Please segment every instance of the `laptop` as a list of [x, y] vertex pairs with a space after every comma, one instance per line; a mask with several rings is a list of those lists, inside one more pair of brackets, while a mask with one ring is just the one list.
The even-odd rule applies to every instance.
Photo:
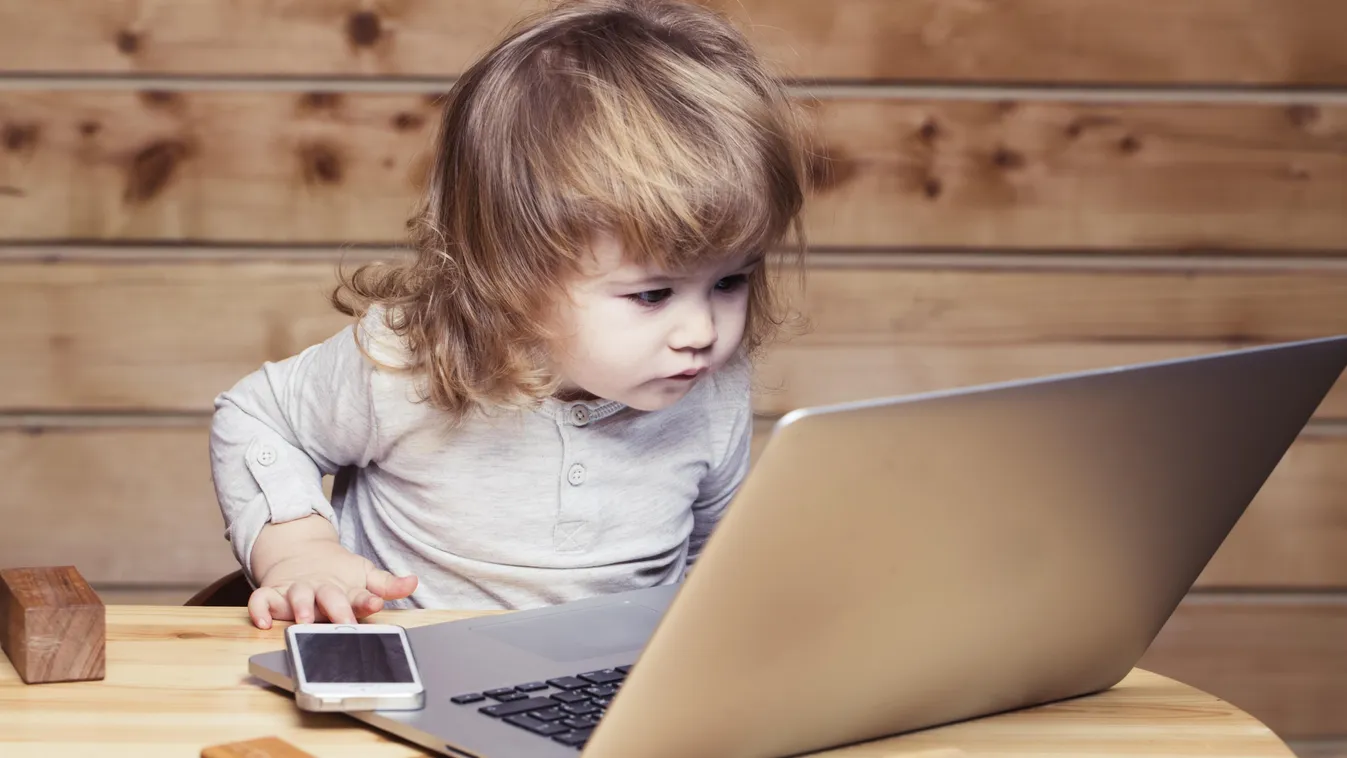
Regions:
[[[698, 562], [681, 584], [408, 630], [428, 694], [423, 711], [353, 713], [356, 718], [432, 751], [461, 758], [769, 758], [800, 754], [1096, 693], [1114, 686], [1134, 667], [1347, 365], [1347, 335], [959, 390], [798, 410], [783, 417]], [[251, 657], [251, 674], [282, 689], [293, 689], [283, 650]]]

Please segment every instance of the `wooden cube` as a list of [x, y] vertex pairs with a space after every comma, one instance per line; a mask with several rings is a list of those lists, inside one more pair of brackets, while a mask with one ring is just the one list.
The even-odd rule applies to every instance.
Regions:
[[70, 681], [102, 680], [105, 674], [105, 609], [102, 601], [73, 566], [58, 567], [0, 569], [0, 648], [9, 658], [23, 681], [30, 684]]
[[279, 738], [273, 737], [267, 737], [246, 741], [211, 746], [202, 750], [200, 758], [315, 758], [312, 755]]

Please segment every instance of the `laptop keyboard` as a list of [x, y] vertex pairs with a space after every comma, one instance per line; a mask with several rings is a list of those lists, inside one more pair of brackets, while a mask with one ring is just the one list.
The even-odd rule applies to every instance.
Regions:
[[577, 749], [583, 747], [629, 672], [630, 666], [595, 671], [479, 692], [466, 693], [451, 698], [451, 702], [460, 706], [476, 708], [481, 714]]

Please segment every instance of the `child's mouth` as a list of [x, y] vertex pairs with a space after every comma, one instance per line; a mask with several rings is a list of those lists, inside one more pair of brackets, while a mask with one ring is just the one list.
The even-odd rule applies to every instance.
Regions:
[[691, 381], [703, 375], [708, 370], [704, 368], [692, 369], [666, 378], [671, 380], [682, 381]]

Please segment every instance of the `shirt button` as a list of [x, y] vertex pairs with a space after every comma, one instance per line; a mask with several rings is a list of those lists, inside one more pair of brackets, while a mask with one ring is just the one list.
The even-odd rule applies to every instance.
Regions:
[[567, 477], [570, 484], [574, 486], [579, 486], [585, 481], [586, 473], [585, 467], [579, 464], [574, 464], [569, 470]]
[[588, 424], [590, 420], [590, 413], [587, 407], [580, 405], [576, 405], [571, 408], [571, 420], [577, 426], [584, 426]]
[[260, 465], [269, 466], [276, 462], [277, 456], [276, 451], [270, 447], [264, 447], [257, 453], [257, 461]]

